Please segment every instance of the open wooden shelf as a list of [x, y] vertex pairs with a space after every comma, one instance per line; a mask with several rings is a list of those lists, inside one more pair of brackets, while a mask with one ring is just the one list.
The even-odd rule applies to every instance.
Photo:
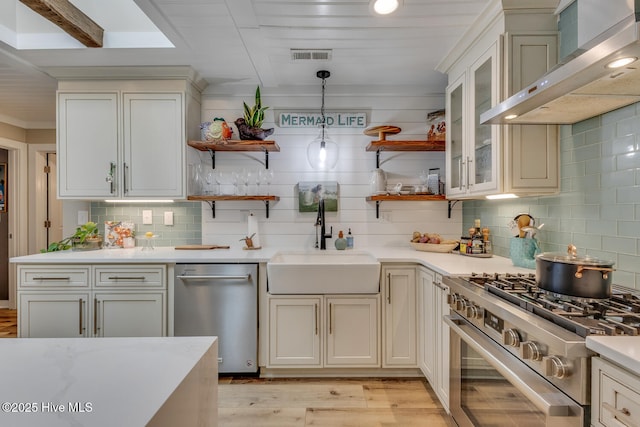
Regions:
[[187, 197], [187, 200], [194, 201], [250, 201], [254, 200], [263, 201], [275, 201], [279, 200], [279, 197], [274, 195], [208, 195], [192, 195]]
[[381, 151], [383, 150], [388, 151], [445, 151], [445, 140], [409, 140], [405, 141], [379, 140], [376, 141], [371, 141], [366, 148], [366, 151]]
[[371, 152], [376, 152], [376, 168], [380, 168], [380, 153], [383, 151], [408, 152], [426, 151], [435, 152], [440, 152], [445, 151], [445, 140], [410, 140], [402, 141], [380, 140], [371, 141], [365, 150]]
[[[446, 195], [420, 194], [409, 194], [405, 195], [401, 194], [383, 194], [379, 195], [375, 195], [367, 196], [366, 199], [368, 201], [376, 201], [376, 218], [379, 218], [379, 212], [380, 204], [384, 201], [442, 201], [446, 200]], [[449, 212], [449, 218], [450, 216], [450, 210]]]
[[186, 143], [191, 147], [200, 151], [208, 151], [210, 154], [212, 162], [212, 168], [215, 168], [215, 154], [217, 151], [224, 152], [264, 152], [265, 156], [264, 166], [267, 170], [269, 167], [269, 152], [280, 152], [280, 147], [272, 140], [228, 140], [224, 142], [202, 141], [191, 140]]
[[437, 201], [446, 200], [446, 196], [442, 195], [424, 194], [409, 194], [405, 195], [401, 194], [384, 194], [380, 195], [375, 195], [367, 196], [366, 199], [368, 201], [427, 201]]
[[200, 151], [207, 151], [211, 150], [216, 151], [256, 151], [279, 152], [280, 148], [275, 141], [271, 140], [228, 140], [224, 143], [208, 141], [201, 141], [189, 140], [188, 145]]
[[280, 197], [273, 195], [243, 195], [245, 196], [237, 195], [192, 195], [187, 197], [187, 200], [192, 201], [199, 201], [208, 203], [212, 210], [212, 217], [215, 218], [215, 205], [216, 201], [264, 201], [266, 212], [266, 218], [269, 218], [269, 206], [271, 201], [278, 201]]

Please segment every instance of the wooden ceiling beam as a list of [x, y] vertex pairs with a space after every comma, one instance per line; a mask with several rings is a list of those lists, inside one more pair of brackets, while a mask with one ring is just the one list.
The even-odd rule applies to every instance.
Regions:
[[19, 0], [25, 5], [48, 20], [55, 24], [84, 45], [88, 47], [102, 47], [104, 30], [89, 17], [67, 0]]

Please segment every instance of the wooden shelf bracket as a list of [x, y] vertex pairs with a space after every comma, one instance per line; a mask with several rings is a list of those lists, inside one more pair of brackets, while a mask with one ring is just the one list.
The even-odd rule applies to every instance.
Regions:
[[448, 218], [450, 219], [451, 217], [452, 209], [455, 205], [455, 204], [459, 202], [459, 200], [448, 200]]

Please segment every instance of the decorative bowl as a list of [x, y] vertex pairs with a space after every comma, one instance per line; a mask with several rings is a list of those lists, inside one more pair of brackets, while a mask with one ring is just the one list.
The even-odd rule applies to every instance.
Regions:
[[444, 241], [440, 244], [426, 243], [422, 243], [410, 242], [411, 246], [416, 250], [421, 251], [432, 252], [445, 253], [452, 252], [458, 245], [458, 241]]

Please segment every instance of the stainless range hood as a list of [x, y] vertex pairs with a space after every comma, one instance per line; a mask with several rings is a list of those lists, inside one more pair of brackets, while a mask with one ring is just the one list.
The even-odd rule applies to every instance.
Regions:
[[[624, 57], [640, 58], [640, 16], [634, 10], [630, 10], [630, 14], [625, 18], [589, 42], [583, 45], [575, 57], [564, 63], [557, 66], [542, 77], [481, 115], [480, 120], [482, 124], [572, 124], [619, 108], [640, 101], [640, 59], [626, 66], [619, 68], [607, 68], [607, 64]], [[507, 119], [510, 115], [516, 118]]]

